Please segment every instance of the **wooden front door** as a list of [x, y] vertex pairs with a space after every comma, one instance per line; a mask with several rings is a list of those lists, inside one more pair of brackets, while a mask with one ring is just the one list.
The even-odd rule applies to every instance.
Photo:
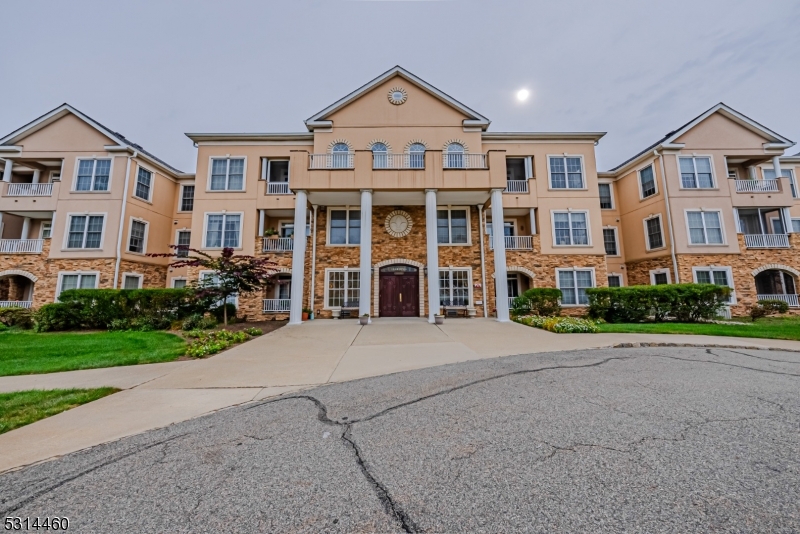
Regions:
[[381, 317], [414, 317], [419, 316], [419, 272], [417, 268], [404, 265], [393, 265], [381, 269], [379, 276], [379, 313]]

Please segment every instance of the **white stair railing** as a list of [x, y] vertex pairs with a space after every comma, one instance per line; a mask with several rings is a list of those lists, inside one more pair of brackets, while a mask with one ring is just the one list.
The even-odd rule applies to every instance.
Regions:
[[52, 196], [53, 183], [9, 183], [6, 196]]
[[765, 179], [763, 180], [735, 180], [736, 192], [743, 193], [755, 193], [778, 192], [780, 191], [779, 180], [775, 179]]
[[284, 195], [291, 194], [288, 182], [267, 182], [267, 194]]
[[486, 154], [458, 153], [443, 153], [443, 167], [446, 169], [486, 169]]
[[10, 308], [14, 307], [27, 308], [31, 308], [32, 304], [32, 301], [0, 301], [0, 308]]
[[309, 169], [350, 169], [354, 168], [354, 154], [342, 152], [343, 153], [317, 154], [309, 154]]
[[291, 299], [263, 299], [263, 312], [290, 312]]
[[0, 253], [11, 254], [37, 254], [42, 252], [43, 244], [43, 239], [2, 239], [0, 242]]
[[529, 193], [528, 180], [507, 180], [507, 186], [504, 192], [507, 193]]
[[293, 237], [288, 237], [286, 238], [264, 238], [263, 241], [262, 252], [287, 252], [293, 250]]
[[744, 234], [746, 248], [789, 248], [789, 240], [787, 234]]
[[793, 307], [795, 308], [800, 307], [800, 301], [797, 294], [757, 294], [757, 300], [777, 300], [782, 301], [787, 303], [789, 307]]

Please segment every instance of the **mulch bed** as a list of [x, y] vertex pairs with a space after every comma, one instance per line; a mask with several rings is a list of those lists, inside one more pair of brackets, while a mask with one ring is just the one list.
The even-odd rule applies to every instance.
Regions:
[[268, 320], [266, 321], [253, 321], [232, 323], [225, 327], [220, 323], [212, 330], [218, 330], [225, 329], [234, 332], [250, 328], [258, 328], [262, 330], [264, 334], [266, 334], [276, 330], [281, 327], [286, 325], [289, 322], [285, 320], [280, 321], [276, 320]]

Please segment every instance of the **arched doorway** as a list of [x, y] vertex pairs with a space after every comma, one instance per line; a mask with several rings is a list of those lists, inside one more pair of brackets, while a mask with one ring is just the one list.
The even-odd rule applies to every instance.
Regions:
[[382, 266], [379, 272], [379, 317], [416, 317], [420, 316], [419, 303], [419, 268], [411, 265], [401, 264]]
[[786, 270], [778, 269], [766, 269], [755, 275], [755, 280], [758, 300], [781, 300], [786, 302], [791, 307], [798, 307], [797, 282], [793, 274]]
[[17, 270], [0, 272], [0, 307], [19, 307], [30, 308], [32, 304], [34, 291], [34, 285], [37, 278], [29, 273]]

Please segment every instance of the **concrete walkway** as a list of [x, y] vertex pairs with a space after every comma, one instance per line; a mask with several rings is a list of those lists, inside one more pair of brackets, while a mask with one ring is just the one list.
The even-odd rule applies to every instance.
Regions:
[[37, 422], [0, 436], [0, 472], [59, 456], [85, 448], [185, 420], [231, 406], [324, 384], [478, 359], [520, 354], [611, 347], [620, 343], [666, 343], [771, 348], [800, 350], [800, 342], [777, 340], [707, 336], [630, 334], [555, 334], [513, 323], [499, 323], [490, 319], [450, 320], [441, 326], [428, 324], [424, 319], [375, 319], [371, 326], [361, 327], [354, 321], [312, 321], [299, 326], [285, 327], [241, 345], [209, 359], [26, 376], [0, 377], [0, 392], [34, 389], [77, 388], [112, 386], [124, 391]]

